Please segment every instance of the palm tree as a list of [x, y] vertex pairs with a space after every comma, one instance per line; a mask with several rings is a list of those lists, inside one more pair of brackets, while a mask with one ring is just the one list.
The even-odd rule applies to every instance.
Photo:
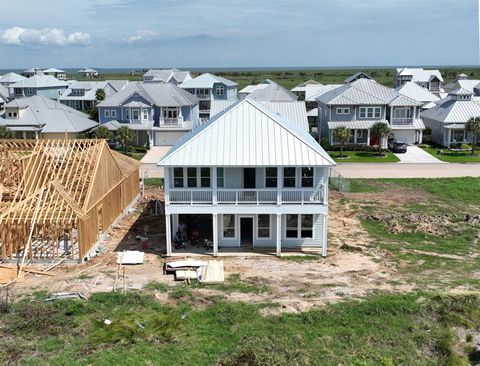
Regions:
[[126, 126], [121, 126], [117, 131], [115, 136], [117, 141], [123, 146], [126, 155], [128, 151], [128, 147], [131, 142], [134, 141], [136, 136], [134, 131], [129, 128]]
[[0, 139], [13, 139], [15, 135], [13, 131], [6, 126], [0, 126]]
[[98, 126], [92, 133], [92, 137], [98, 139], [104, 139], [108, 140], [112, 138], [112, 134], [111, 133], [107, 128], [103, 126]]
[[465, 127], [466, 131], [470, 134], [471, 138], [471, 155], [474, 155], [475, 151], [475, 146], [477, 143], [477, 138], [480, 134], [480, 117], [473, 117], [467, 122]]
[[379, 150], [378, 155], [381, 155], [382, 147], [382, 139], [387, 138], [390, 132], [390, 128], [387, 123], [379, 122], [378, 122], [373, 125], [371, 129], [371, 133], [379, 138]]
[[340, 143], [340, 153], [339, 157], [344, 157], [343, 152], [344, 145], [349, 142], [352, 136], [352, 134], [351, 130], [345, 127], [338, 127], [333, 130], [333, 140]]
[[103, 89], [97, 89], [95, 95], [96, 100], [99, 101], [103, 101], [105, 99], [106, 95], [105, 90]]

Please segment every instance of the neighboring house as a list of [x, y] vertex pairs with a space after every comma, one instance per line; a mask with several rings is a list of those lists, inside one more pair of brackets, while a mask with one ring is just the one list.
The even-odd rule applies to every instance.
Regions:
[[11, 72], [0, 77], [0, 85], [2, 85], [8, 87], [13, 84], [15, 84], [15, 83], [26, 79], [24, 76]]
[[48, 75], [34, 75], [33, 77], [27, 78], [9, 86], [10, 94], [11, 99], [38, 95], [45, 96], [55, 100], [59, 98], [68, 87], [68, 83], [64, 81], [56, 79], [54, 76]]
[[426, 70], [422, 68], [397, 68], [394, 78], [394, 88], [401, 86], [408, 82], [415, 82], [421, 86], [426, 88], [432, 92], [438, 93], [443, 91], [443, 84], [444, 80], [439, 70]]
[[327, 255], [328, 181], [330, 168], [336, 164], [308, 132], [257, 102], [248, 98], [238, 102], [212, 118], [177, 143], [158, 164], [165, 169], [165, 184], [166, 255], [174, 254], [171, 241], [182, 223], [187, 226], [187, 240], [193, 230], [199, 230], [201, 238], [212, 242], [214, 256], [218, 255], [219, 248], [242, 250], [273, 249], [278, 256], [285, 249], [321, 250], [323, 256]]
[[371, 128], [378, 122], [390, 124], [392, 135], [397, 139], [410, 144], [422, 142], [422, 134], [425, 127], [419, 116], [420, 108], [423, 103], [404, 96], [392, 89], [366, 78], [361, 78], [351, 83], [340, 86], [324, 93], [317, 98], [319, 110], [320, 138], [326, 137], [333, 144], [338, 143], [333, 138], [332, 130], [338, 127], [345, 127], [352, 130], [352, 137], [350, 143], [366, 145], [381, 145], [386, 148], [386, 139], [380, 142], [377, 137], [371, 134]]
[[426, 111], [422, 112], [421, 116], [426, 126], [432, 129], [430, 138], [432, 142], [448, 147], [453, 144], [464, 143], [469, 143], [470, 141], [468, 133], [465, 128], [465, 124], [473, 117], [480, 117], [480, 104], [472, 100], [473, 94], [471, 91], [464, 89], [458, 89], [449, 93], [447, 98], [443, 100], [436, 106]]
[[21, 71], [21, 75], [28, 78], [37, 75], [43, 75], [43, 71], [41, 69], [37, 68], [29, 68], [31, 69], [27, 69], [22, 72]]
[[344, 81], [346, 84], [351, 83], [360, 79], [366, 79], [373, 80], [370, 76], [363, 72], [358, 72], [353, 75], [349, 77]]
[[210, 106], [212, 100], [237, 100], [237, 83], [219, 76], [208, 73], [204, 73], [192, 79], [185, 81], [181, 84], [181, 87], [197, 97], [200, 100], [199, 107], [200, 118], [209, 118], [210, 114]]
[[[304, 101], [273, 102], [271, 101], [258, 101], [258, 103], [267, 108], [274, 113], [276, 113], [293, 123], [305, 131], [309, 131], [309, 122], [307, 117], [307, 113]], [[211, 104], [211, 113], [210, 118], [212, 118], [225, 110], [238, 101], [230, 100], [214, 100]]]
[[177, 86], [170, 83], [153, 83], [131, 82], [123, 89], [107, 98], [97, 105], [99, 113], [99, 119], [101, 124], [113, 131], [117, 130], [120, 126], [127, 126], [136, 132], [136, 145], [165, 146], [174, 145], [183, 135], [191, 130], [199, 123], [198, 116], [198, 98]]
[[43, 74], [47, 75], [51, 75], [60, 80], [66, 80], [66, 72], [63, 70], [58, 69], [54, 68], [48, 68], [50, 69], [43, 70]]
[[269, 79], [263, 79], [259, 84], [253, 85], [248, 85], [246, 86], [238, 92], [238, 95], [239, 99], [243, 99], [249, 95], [255, 90], [264, 88], [271, 84], [276, 84], [275, 82]]
[[152, 69], [146, 72], [143, 76], [143, 82], [155, 82], [172, 83], [176, 85], [181, 85], [185, 81], [192, 79], [192, 74], [188, 71], [181, 71], [177, 69], [162, 69], [158, 70]]
[[464, 74], [459, 74], [456, 79], [450, 83], [449, 83], [444, 86], [444, 90], [448, 93], [459, 89], [464, 89], [468, 90], [473, 93], [475, 93], [475, 88], [480, 86], [480, 80], [476, 79], [468, 79], [468, 76]]
[[58, 100], [62, 103], [78, 110], [89, 110], [95, 108], [97, 102], [96, 95], [98, 89], [101, 89], [105, 91], [105, 96], [107, 97], [123, 89], [128, 84], [128, 80], [109, 80], [105, 81], [89, 81], [83, 82], [75, 81], [70, 84], [67, 90], [65, 90]]
[[408, 82], [396, 88], [396, 90], [399, 93], [412, 99], [422, 102], [423, 104], [421, 108], [423, 110], [429, 109], [435, 106], [440, 99], [440, 97], [434, 94], [427, 89], [413, 82]]
[[83, 68], [77, 72], [82, 75], [85, 78], [95, 78], [99, 76], [99, 75], [98, 71], [90, 68]]
[[5, 104], [10, 100], [9, 97], [9, 93], [8, 88], [2, 85], [0, 85], [0, 109], [3, 109]]
[[314, 80], [309, 80], [307, 81], [302, 83], [291, 89], [291, 93], [292, 92], [297, 95], [300, 100], [305, 100], [306, 90], [307, 86], [310, 85], [324, 85]]
[[249, 99], [260, 101], [298, 101], [298, 96], [282, 86], [274, 82], [269, 84], [264, 87], [253, 90], [248, 96]]
[[25, 138], [29, 139], [38, 138], [63, 139], [68, 138], [76, 138], [78, 133], [83, 133], [88, 131], [97, 126], [98, 123], [88, 118], [88, 115], [66, 106], [47, 97], [38, 95], [24, 98], [16, 99], [6, 104], [4, 112], [0, 117], [0, 125], [4, 125], [15, 132], [17, 138]]

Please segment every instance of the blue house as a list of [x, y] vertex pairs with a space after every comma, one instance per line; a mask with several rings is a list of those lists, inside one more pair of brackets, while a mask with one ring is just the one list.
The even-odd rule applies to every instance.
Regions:
[[150, 83], [134, 82], [128, 84], [125, 88], [107, 98], [97, 105], [99, 113], [99, 122], [113, 132], [122, 126], [127, 126], [136, 132], [137, 139], [135, 144], [140, 145], [161, 146], [172, 146], [186, 133], [196, 127], [199, 121], [198, 98], [184, 90], [171, 83]]
[[13, 84], [9, 85], [10, 98], [18, 98], [38, 95], [47, 97], [51, 99], [57, 100], [68, 87], [68, 83], [64, 81], [56, 79], [53, 75], [49, 75], [38, 74], [31, 77], [19, 81]]
[[237, 100], [237, 88], [238, 84], [228, 79], [208, 73], [204, 73], [204, 74], [189, 80], [184, 81], [181, 85], [181, 87], [197, 97], [200, 101], [199, 108], [200, 117], [205, 118], [209, 118], [210, 114], [211, 100]]
[[338, 142], [333, 139], [333, 130], [338, 127], [345, 127], [352, 130], [352, 135], [350, 143], [355, 144], [386, 146], [387, 140], [381, 141], [371, 134], [371, 127], [380, 122], [390, 125], [392, 137], [410, 144], [421, 143], [425, 126], [420, 117], [420, 110], [423, 103], [400, 94], [395, 90], [382, 85], [373, 80], [366, 78], [359, 78], [350, 83], [344, 84], [325, 92], [316, 98], [318, 105], [318, 116], [320, 127], [320, 138], [327, 138], [332, 145]]

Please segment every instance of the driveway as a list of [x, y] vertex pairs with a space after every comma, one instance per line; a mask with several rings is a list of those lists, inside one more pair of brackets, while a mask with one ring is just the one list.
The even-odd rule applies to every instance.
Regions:
[[406, 164], [442, 164], [446, 163], [442, 161], [433, 156], [419, 147], [415, 146], [407, 146], [407, 152], [403, 154], [394, 154], [400, 159], [399, 163]]
[[164, 176], [163, 168], [159, 168], [156, 164], [166, 155], [171, 148], [171, 146], [157, 146], [151, 148], [147, 153], [141, 160], [142, 166], [141, 164], [140, 171], [142, 175], [145, 172], [147, 178], [163, 178]]
[[476, 163], [468, 164], [448, 163], [444, 164], [432, 163], [406, 164], [394, 163], [342, 163], [337, 165], [334, 169], [343, 176], [347, 178], [434, 178], [457, 177], [480, 177], [480, 164]]

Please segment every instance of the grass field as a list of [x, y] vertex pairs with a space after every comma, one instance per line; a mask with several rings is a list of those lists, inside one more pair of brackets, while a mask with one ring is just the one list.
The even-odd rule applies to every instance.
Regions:
[[[480, 152], [477, 151], [475, 155], [472, 156], [470, 151], [451, 151], [447, 149], [442, 149], [430, 147], [431, 148], [422, 148], [426, 151], [440, 160], [447, 162], [456, 163], [480, 163]], [[440, 155], [436, 153], [440, 150], [444, 152]]]
[[376, 153], [372, 152], [352, 151], [344, 151], [343, 154], [348, 156], [348, 158], [338, 158], [341, 152], [337, 151], [330, 151], [329, 153], [332, 158], [338, 163], [388, 163], [397, 162], [401, 160], [390, 152], [386, 153], [386, 156], [376, 156]]
[[[454, 331], [458, 327], [475, 334], [475, 326], [480, 320], [480, 298], [476, 295], [457, 296], [417, 294], [403, 295], [374, 295], [363, 301], [347, 301], [299, 314], [286, 314], [279, 316], [260, 316], [259, 309], [271, 304], [250, 305], [219, 300], [204, 310], [194, 309], [188, 301], [176, 307], [160, 305], [149, 290], [142, 293], [96, 293], [88, 301], [76, 300], [44, 302], [41, 296], [26, 299], [15, 305], [12, 311], [0, 315], [2, 334], [0, 341], [0, 363], [5, 364], [42, 365], [233, 365], [406, 365], [459, 365], [479, 357], [473, 351], [471, 335], [459, 340]], [[458, 354], [459, 343], [464, 351], [462, 355]], [[110, 326], [104, 323], [105, 318], [111, 320]]]
[[[289, 89], [307, 80], [312, 79], [320, 82], [324, 84], [341, 83], [350, 76], [359, 71], [365, 72], [380, 83], [391, 87], [393, 83], [394, 68], [367, 68], [336, 69], [288, 70], [283, 71], [277, 70], [228, 71], [214, 68], [204, 70], [227, 78], [238, 83], [238, 90], [250, 84], [256, 84], [264, 79], [271, 79]], [[457, 75], [463, 72], [470, 76], [471, 79], [480, 79], [480, 68], [440, 68], [446, 84], [454, 79]], [[101, 74], [99, 79], [115, 79], [142, 80], [142, 75], [132, 75], [125, 73], [113, 73], [109, 74]], [[69, 74], [68, 77], [80, 81], [79, 74]], [[192, 72], [193, 77], [199, 75], [199, 72]]]

